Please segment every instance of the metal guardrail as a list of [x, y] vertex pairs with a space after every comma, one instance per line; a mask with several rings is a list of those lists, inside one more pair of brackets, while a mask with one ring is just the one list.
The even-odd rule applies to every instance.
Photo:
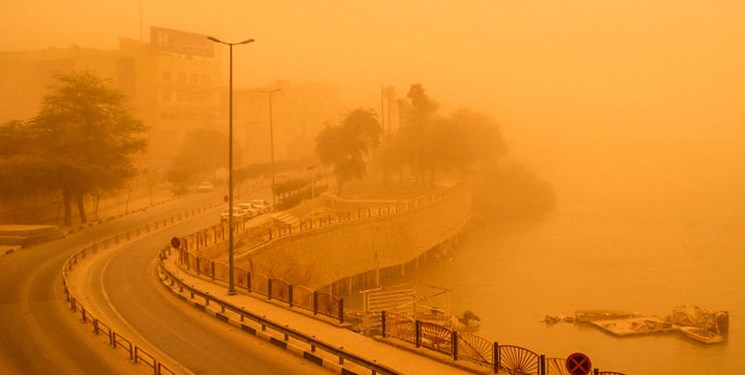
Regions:
[[[199, 298], [204, 300], [205, 306], [212, 304], [220, 308], [221, 313], [228, 311], [238, 315], [241, 323], [247, 319], [261, 326], [262, 332], [268, 328], [283, 336], [285, 342], [292, 338], [309, 346], [312, 353], [319, 349], [338, 358], [339, 364], [349, 361], [369, 370], [374, 374], [393, 375], [400, 374], [400, 372], [381, 364], [345, 350], [332, 344], [319, 340], [312, 336], [257, 315], [243, 309], [230, 303], [193, 288], [180, 280], [167, 269], [163, 263], [171, 253], [171, 247], [167, 247], [160, 251], [158, 266], [162, 281], [169, 284], [173, 288], [178, 288], [179, 292], [188, 292], [191, 299]], [[242, 329], [247, 330], [251, 328], [241, 324]]]
[[[260, 273], [251, 272], [239, 267], [235, 267], [236, 280], [235, 284], [249, 293], [258, 294], [268, 299], [285, 303], [290, 307], [302, 308], [311, 312], [315, 315], [321, 315], [336, 320], [340, 323], [344, 323], [344, 300], [332, 294], [316, 290], [311, 292], [309, 288], [303, 286], [290, 284], [278, 278], [272, 278]], [[179, 249], [178, 265], [183, 271], [196, 276], [204, 276], [209, 278], [213, 281], [229, 282], [228, 278], [227, 265], [202, 257], [198, 257], [188, 252], [184, 249]]]
[[130, 361], [135, 364], [141, 362], [152, 368], [153, 375], [175, 375], [175, 373], [153, 355], [140, 346], [115, 331], [110, 324], [105, 323], [89, 311], [74, 295], [69, 286], [67, 275], [77, 263], [92, 255], [124, 242], [134, 239], [150, 232], [176, 223], [220, 204], [214, 204], [209, 206], [204, 206], [160, 220], [155, 221], [136, 228], [88, 245], [73, 253], [64, 264], [62, 269], [63, 285], [67, 303], [70, 305], [70, 309], [73, 313], [80, 312], [82, 323], [91, 323], [95, 335], [103, 334], [108, 340], [108, 345], [116, 349], [122, 349], [128, 353]]

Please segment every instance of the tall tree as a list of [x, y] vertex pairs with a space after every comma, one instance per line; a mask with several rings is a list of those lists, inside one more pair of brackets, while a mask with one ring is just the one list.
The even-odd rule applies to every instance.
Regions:
[[331, 165], [337, 181], [338, 194], [342, 193], [344, 185], [356, 178], [365, 176], [367, 163], [365, 158], [372, 149], [378, 146], [382, 132], [380, 125], [372, 111], [357, 109], [347, 114], [343, 120], [340, 126], [333, 126], [325, 128], [317, 137], [315, 151], [324, 165]]
[[435, 158], [437, 153], [432, 151], [432, 145], [434, 141], [433, 128], [437, 119], [436, 115], [439, 105], [427, 95], [422, 84], [412, 84], [407, 94], [408, 102], [402, 109], [404, 120], [401, 131], [401, 136], [403, 140], [402, 144], [406, 150], [402, 153], [415, 173], [417, 174], [417, 179], [422, 182], [425, 172], [432, 172], [436, 166]]
[[33, 137], [26, 123], [15, 120], [0, 126], [0, 182], [0, 197], [9, 198], [31, 194], [42, 189], [43, 164], [38, 162], [33, 150], [37, 148]]
[[463, 108], [449, 115], [446, 121], [453, 127], [457, 128], [460, 135], [459, 142], [463, 145], [465, 150], [456, 150], [456, 152], [468, 152], [465, 154], [461, 154], [452, 158], [460, 163], [466, 162], [463, 166], [470, 167], [470, 164], [490, 165], [494, 163], [497, 158], [507, 154], [507, 145], [502, 136], [499, 125], [495, 119], [490, 115]]
[[377, 166], [382, 167], [385, 179], [388, 170], [395, 169], [402, 170], [401, 166], [408, 165], [420, 184], [424, 181], [425, 175], [429, 177], [429, 185], [434, 186], [435, 176], [439, 171], [450, 171], [467, 172], [471, 169], [494, 163], [497, 157], [506, 154], [506, 146], [499, 130], [499, 125], [491, 116], [466, 109], [459, 110], [447, 116], [440, 116], [437, 112], [439, 105], [426, 94], [424, 87], [420, 84], [412, 84], [407, 95], [407, 100], [400, 103], [403, 120], [399, 136], [387, 137], [377, 155]]
[[41, 111], [27, 126], [38, 147], [33, 151], [48, 173], [46, 178], [50, 187], [60, 190], [63, 200], [65, 225], [71, 225], [71, 201], [76, 200], [82, 223], [87, 221], [83, 196], [98, 190], [107, 190], [123, 186], [124, 182], [136, 173], [131, 158], [133, 154], [143, 151], [147, 145], [143, 137], [144, 125], [133, 117], [125, 104], [126, 97], [108, 82], [103, 80], [90, 71], [84, 71], [57, 75], [51, 87], [51, 92], [43, 98]]

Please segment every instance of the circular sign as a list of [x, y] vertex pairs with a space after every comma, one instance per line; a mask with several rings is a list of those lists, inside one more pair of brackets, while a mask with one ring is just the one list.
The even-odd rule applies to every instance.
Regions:
[[577, 352], [572, 354], [567, 357], [566, 362], [566, 368], [571, 375], [588, 375], [592, 369], [592, 365], [590, 360], [588, 356], [582, 353]]
[[171, 246], [176, 249], [180, 249], [181, 244], [181, 240], [177, 237], [173, 237], [171, 240]]

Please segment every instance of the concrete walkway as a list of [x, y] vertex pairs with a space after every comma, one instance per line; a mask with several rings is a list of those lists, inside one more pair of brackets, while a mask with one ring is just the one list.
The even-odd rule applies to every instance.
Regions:
[[[479, 373], [491, 373], [488, 368], [474, 365], [462, 361], [454, 362], [446, 356], [426, 349], [416, 349], [413, 345], [407, 344], [410, 348], [404, 349], [352, 331], [335, 324], [269, 301], [260, 296], [255, 296], [239, 290], [237, 295], [227, 295], [227, 286], [200, 277], [194, 276], [178, 269], [176, 262], [178, 257], [174, 253], [163, 263], [178, 278], [195, 289], [232, 304], [252, 313], [304, 333], [353, 353], [406, 374], [419, 375], [437, 375]], [[369, 370], [365, 371], [353, 364], [346, 363], [344, 367], [354, 373], [367, 374]], [[210, 313], [214, 315], [220, 307], [210, 305], [205, 308], [209, 314], [212, 307], [218, 309]], [[287, 349], [303, 357], [303, 349]], [[329, 356], [323, 361], [338, 362], [337, 357]], [[336, 373], [347, 373], [336, 366]], [[189, 301], [188, 293], [180, 295]], [[195, 298], [200, 304], [205, 302], [200, 298]], [[257, 336], [268, 336], [261, 332]], [[320, 351], [313, 352], [320, 356]]]

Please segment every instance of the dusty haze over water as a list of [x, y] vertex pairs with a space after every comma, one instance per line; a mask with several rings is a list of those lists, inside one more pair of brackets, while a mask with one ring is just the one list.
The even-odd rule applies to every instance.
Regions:
[[[602, 296], [606, 306], [635, 309], [635, 286], [642, 288], [640, 310], [661, 315], [676, 303], [705, 303], [743, 315], [745, 311], [742, 270], [745, 265], [745, 74], [745, 0], [516, 1], [236, 1], [54, 1], [0, 0], [0, 52], [71, 46], [116, 49], [119, 37], [148, 40], [150, 25], [216, 36], [231, 42], [255, 37], [256, 43], [235, 49], [235, 76], [238, 87], [261, 86], [282, 78], [293, 82], [324, 81], [339, 84], [344, 108], [379, 108], [380, 85], [394, 85], [401, 96], [411, 83], [420, 82], [446, 112], [464, 106], [493, 115], [501, 124], [513, 156], [556, 187], [558, 209], [535, 236], [507, 236], [503, 243], [485, 244], [480, 236], [475, 249], [506, 250], [498, 258], [510, 264], [509, 248], [527, 252], [523, 259], [534, 257], [557, 259], [587, 256], [597, 269], [615, 269], [630, 261], [634, 265], [604, 284], [624, 293], [615, 304], [612, 295]], [[695, 369], [696, 363], [732, 364], [744, 351], [742, 325], [732, 324], [733, 338], [726, 347], [709, 351], [699, 348], [660, 345], [660, 350], [671, 350], [660, 360], [675, 361], [686, 355], [680, 366], [658, 367]], [[559, 296], [527, 309], [531, 325], [535, 314], [571, 312]], [[643, 346], [623, 349], [627, 355], [648, 355]], [[621, 365], [624, 359], [612, 358], [618, 370], [650, 367]], [[543, 331], [526, 337], [525, 343], [539, 343]], [[561, 351], [565, 348], [551, 341], [545, 349]], [[501, 331], [485, 322], [485, 328], [498, 335]], [[673, 257], [673, 270], [663, 267]], [[552, 273], [559, 284], [561, 273]], [[744, 320], [733, 315], [733, 323]]]

